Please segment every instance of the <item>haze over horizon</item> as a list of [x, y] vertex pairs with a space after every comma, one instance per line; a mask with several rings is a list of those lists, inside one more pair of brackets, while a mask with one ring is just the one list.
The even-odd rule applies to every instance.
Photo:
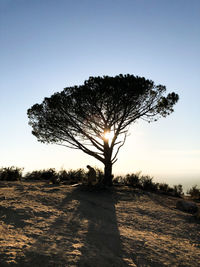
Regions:
[[84, 168], [88, 164], [102, 168], [101, 163], [80, 151], [54, 145], [40, 144], [31, 133], [31, 128], [28, 124], [27, 109], [36, 103], [41, 103], [43, 99], [64, 88], [73, 85], [79, 85], [91, 76], [101, 76], [105, 75], [114, 76], [120, 74], [133, 74], [153, 80], [157, 84], [167, 85], [167, 93], [174, 91], [179, 94], [180, 99], [171, 115], [156, 122], [149, 124], [143, 121], [139, 121], [130, 128], [130, 135], [118, 155], [118, 160], [113, 168], [114, 174], [122, 174], [141, 171], [145, 174], [153, 175], [158, 180], [173, 184], [181, 183], [187, 185], [200, 184], [200, 125], [199, 121], [200, 113], [199, 99], [200, 95], [199, 85], [200, 55], [200, 1], [196, 0], [186, 1], [130, 0], [118, 1], [105, 0], [99, 1], [95, 0], [75, 1], [1, 0], [0, 5], [0, 70], [1, 74], [0, 89], [0, 113], [1, 133], [0, 146], [1, 150], [0, 159], [0, 167], [14, 166], [24, 167], [26, 171], [37, 169], [54, 168], [58, 169], [63, 168], [69, 169]]

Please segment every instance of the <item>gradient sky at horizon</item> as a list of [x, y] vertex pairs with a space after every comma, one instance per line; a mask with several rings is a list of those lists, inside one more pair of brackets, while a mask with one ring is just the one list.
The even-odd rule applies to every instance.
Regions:
[[120, 73], [125, 74], [129, 73], [151, 79], [157, 84], [167, 85], [167, 92], [174, 91], [180, 95], [179, 103], [175, 107], [175, 112], [165, 119], [161, 119], [157, 122], [149, 124], [141, 121], [131, 127], [131, 133], [124, 146], [119, 153], [118, 160], [113, 169], [114, 174], [142, 171], [142, 173], [153, 175], [156, 179], [174, 184], [182, 181], [186, 184], [200, 183], [200, 125], [199, 121], [200, 113], [199, 99], [200, 95], [199, 85], [200, 71], [200, 0], [171, 0], [165, 1], [157, 0], [100, 0], [70, 0], [43, 0], [0, 0], [0, 122], [1, 126], [0, 137], [0, 166], [16, 166], [25, 167], [25, 171], [48, 168], [84, 168], [88, 163], [102, 168], [101, 163], [81, 152], [54, 145], [47, 145], [38, 143], [35, 137], [31, 135], [31, 129], [28, 125], [26, 112], [34, 103], [39, 103], [46, 97], [57, 91], [61, 91], [64, 87], [82, 84], [89, 76], [116, 75]]

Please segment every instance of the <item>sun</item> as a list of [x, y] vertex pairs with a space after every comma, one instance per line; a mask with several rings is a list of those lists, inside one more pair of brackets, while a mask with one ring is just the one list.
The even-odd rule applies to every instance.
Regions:
[[104, 139], [109, 141], [109, 142], [113, 139], [114, 135], [113, 132], [107, 131], [105, 131], [103, 135], [103, 137]]

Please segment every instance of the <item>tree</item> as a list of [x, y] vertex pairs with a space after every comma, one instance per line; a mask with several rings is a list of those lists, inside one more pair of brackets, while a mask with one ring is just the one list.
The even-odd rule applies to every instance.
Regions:
[[178, 95], [173, 92], [164, 97], [167, 88], [162, 85], [155, 85], [153, 81], [140, 77], [132, 75], [121, 75], [113, 77], [106, 76], [102, 77], [91, 77], [85, 81], [83, 85], [64, 88], [63, 91], [55, 93], [51, 97], [47, 98], [40, 104], [35, 104], [27, 111], [30, 125], [32, 126], [32, 134], [36, 136], [39, 141], [45, 143], [53, 143], [80, 150], [102, 162], [104, 165], [104, 183], [108, 185], [112, 185], [112, 165], [116, 162], [119, 149], [124, 145], [127, 135], [129, 126], [140, 118], [149, 122], [154, 121], [161, 117], [165, 117], [173, 112], [173, 106], [178, 100]]

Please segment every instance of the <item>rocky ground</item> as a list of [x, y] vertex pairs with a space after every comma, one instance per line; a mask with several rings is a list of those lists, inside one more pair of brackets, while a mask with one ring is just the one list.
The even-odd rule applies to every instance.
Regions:
[[80, 186], [75, 187], [67, 185], [54, 186], [43, 182], [0, 182], [0, 266], [85, 266], [89, 267], [136, 266], [200, 266], [200, 223], [190, 214], [185, 213], [176, 209], [176, 198], [159, 195], [141, 191], [127, 187], [115, 187], [109, 190], [96, 192], [88, 191]]

